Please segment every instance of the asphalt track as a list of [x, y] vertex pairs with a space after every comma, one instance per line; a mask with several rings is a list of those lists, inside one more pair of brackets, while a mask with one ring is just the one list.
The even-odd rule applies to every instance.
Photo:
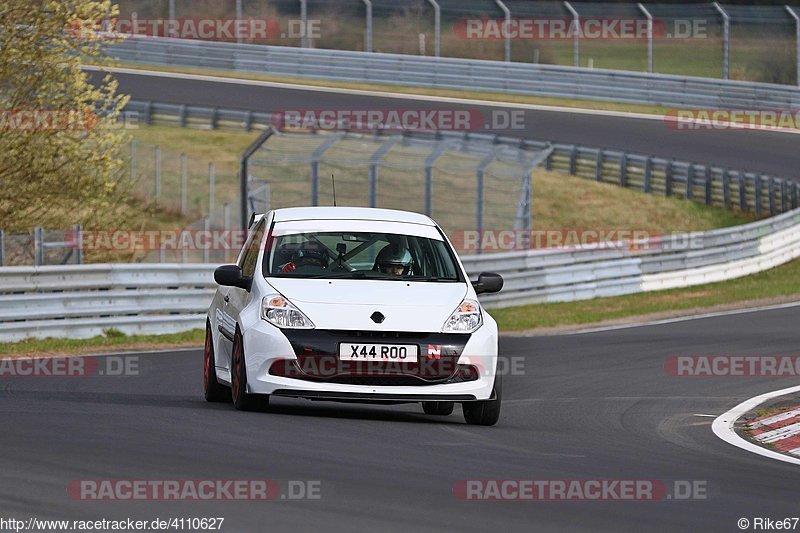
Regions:
[[[796, 354], [800, 306], [604, 332], [500, 340], [503, 355], [523, 358], [523, 372], [506, 377], [503, 413], [497, 427], [465, 426], [459, 410], [445, 419], [423, 415], [418, 405], [372, 406], [277, 399], [266, 413], [236, 412], [231, 405], [204, 403], [201, 392], [201, 351], [141, 355], [139, 376], [78, 378], [3, 378], [0, 382], [0, 444], [0, 499], [3, 517], [76, 519], [225, 516], [225, 531], [737, 531], [738, 518], [769, 517], [774, 519], [800, 515], [797, 468], [743, 451], [719, 440], [710, 430], [712, 418], [695, 415], [718, 415], [750, 396], [796, 384], [796, 379], [671, 377], [664, 371], [664, 362], [670, 355], [742, 354]], [[70, 499], [65, 491], [70, 480], [82, 479], [264, 479], [321, 481], [321, 500], [258, 502], [89, 502]], [[599, 479], [696, 480], [708, 484], [707, 500], [532, 502], [461, 501], [453, 496], [452, 485], [459, 479]]]
[[[704, 130], [694, 131], [669, 129], [665, 121], [528, 109], [524, 111], [523, 129], [496, 131], [507, 135], [623, 150], [701, 163], [710, 163], [738, 170], [756, 171], [777, 176], [795, 177], [800, 163], [799, 137], [793, 134], [752, 130]], [[273, 112], [289, 110], [440, 109], [467, 109], [483, 111], [485, 116], [498, 109], [513, 110], [513, 104], [503, 108], [348, 94], [276, 87], [241, 84], [232, 79], [230, 83], [158, 76], [150, 74], [116, 73], [121, 92], [139, 100]], [[96, 72], [92, 78], [99, 79]]]

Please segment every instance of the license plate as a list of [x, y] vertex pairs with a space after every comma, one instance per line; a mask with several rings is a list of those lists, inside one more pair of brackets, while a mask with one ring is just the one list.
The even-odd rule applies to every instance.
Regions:
[[340, 343], [340, 360], [347, 361], [370, 361], [403, 362], [418, 362], [418, 345], [398, 345], [376, 344], [348, 343]]

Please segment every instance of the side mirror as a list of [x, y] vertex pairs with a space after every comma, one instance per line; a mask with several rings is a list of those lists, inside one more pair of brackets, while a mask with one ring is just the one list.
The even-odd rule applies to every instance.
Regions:
[[243, 275], [238, 265], [224, 265], [215, 269], [214, 278], [217, 283], [222, 286], [238, 287], [249, 291], [251, 286], [252, 279]]
[[490, 293], [495, 293], [500, 291], [503, 287], [504, 282], [502, 276], [496, 273], [488, 272], [484, 272], [479, 274], [477, 281], [473, 281], [472, 284], [477, 294]]

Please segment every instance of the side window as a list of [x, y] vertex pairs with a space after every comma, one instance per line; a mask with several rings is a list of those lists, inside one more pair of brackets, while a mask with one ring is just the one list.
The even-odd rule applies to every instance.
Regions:
[[243, 276], [253, 276], [257, 259], [260, 252], [260, 246], [263, 239], [266, 223], [263, 218], [259, 223], [256, 228], [247, 240], [244, 247], [244, 252], [240, 260], [239, 265], [242, 271]]

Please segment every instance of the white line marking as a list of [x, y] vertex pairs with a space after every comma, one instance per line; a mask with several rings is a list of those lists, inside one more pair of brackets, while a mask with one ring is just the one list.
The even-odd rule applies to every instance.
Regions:
[[692, 416], [701, 417], [707, 417], [716, 418], [717, 416], [718, 415], [702, 414], [695, 414]]
[[716, 418], [712, 424], [712, 431], [722, 440], [732, 445], [753, 453], [781, 461], [800, 465], [800, 458], [791, 457], [760, 446], [744, 439], [735, 433], [734, 426], [736, 420], [746, 413], [769, 399], [800, 391], [800, 386], [796, 386], [763, 394], [750, 399], [743, 402], [732, 409]]
[[[265, 87], [292, 89], [329, 93], [335, 93], [397, 99], [449, 103], [490, 107], [523, 109], [563, 113], [649, 120], [656, 120], [665, 122], [678, 122], [676, 117], [665, 118], [663, 114], [654, 114], [607, 110], [600, 110], [550, 105], [521, 103], [495, 100], [486, 100], [392, 92], [384, 91], [330, 87], [281, 82], [276, 82], [219, 76], [157, 71], [142, 69], [119, 67], [100, 67], [92, 65], [83, 65], [84, 70], [99, 72], [111, 72], [135, 75], [180, 79]], [[718, 121], [724, 129], [743, 129], [784, 133], [800, 134], [800, 129], [765, 126], [753, 127], [741, 123]], [[681, 123], [690, 123], [700, 125], [706, 125], [710, 122], [705, 119], [681, 119]], [[667, 111], [673, 108], [662, 106]], [[686, 130], [692, 131], [691, 127]]]
[[[601, 327], [591, 328], [554, 334], [549, 336], [574, 335], [611, 331], [632, 328], [669, 324], [687, 321], [728, 316], [740, 314], [783, 309], [796, 307], [800, 306], [800, 301], [780, 304], [716, 312], [685, 316], [668, 319]], [[507, 332], [506, 335], [513, 336], [515, 332]]]

